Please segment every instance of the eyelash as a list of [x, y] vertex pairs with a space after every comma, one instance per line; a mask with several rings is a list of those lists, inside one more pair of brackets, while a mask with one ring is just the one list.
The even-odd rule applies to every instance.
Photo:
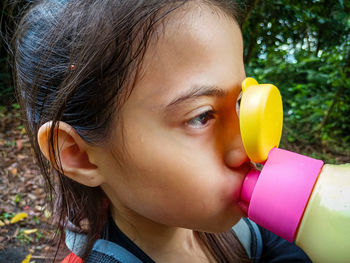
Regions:
[[241, 92], [238, 97], [236, 103], [236, 113], [239, 117], [241, 103], [242, 97], [242, 92]]
[[[216, 111], [212, 110], [209, 110], [193, 118], [186, 122], [186, 124], [192, 127], [197, 129], [201, 129], [206, 127], [210, 124], [208, 124], [211, 119], [215, 119], [215, 117]], [[194, 122], [197, 120], [199, 120], [200, 123], [203, 119], [202, 117], [210, 117], [203, 120], [205, 120], [206, 124], [202, 126], [199, 127], [195, 125], [190, 124]]]
[[[193, 118], [186, 122], [187, 125], [192, 127], [196, 129], [202, 129], [208, 126], [209, 125], [208, 123], [211, 119], [215, 119], [216, 111], [212, 110], [209, 110]], [[204, 116], [208, 116], [210, 117], [205, 119], [206, 123], [205, 125], [200, 127], [193, 125], [191, 125], [191, 121], [193, 123], [194, 121], [199, 119], [199, 121], [201, 121], [201, 117], [206, 117]], [[242, 92], [241, 92], [238, 97], [236, 103], [236, 113], [239, 117], [239, 112], [241, 101], [242, 96]]]

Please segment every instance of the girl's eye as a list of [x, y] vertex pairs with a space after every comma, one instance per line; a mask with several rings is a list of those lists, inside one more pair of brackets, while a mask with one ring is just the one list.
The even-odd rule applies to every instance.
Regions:
[[193, 127], [194, 128], [204, 128], [209, 125], [208, 124], [211, 119], [215, 119], [215, 114], [217, 113], [213, 110], [208, 110], [210, 111], [205, 112], [190, 120], [186, 122], [186, 124]]

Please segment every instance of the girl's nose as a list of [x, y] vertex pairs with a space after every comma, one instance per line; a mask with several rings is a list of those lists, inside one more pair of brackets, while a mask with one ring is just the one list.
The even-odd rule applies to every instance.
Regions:
[[225, 128], [222, 135], [222, 139], [224, 154], [224, 161], [227, 166], [234, 168], [240, 167], [245, 162], [249, 161], [249, 159], [244, 148], [241, 136], [240, 131], [238, 116], [236, 115], [231, 117], [229, 124]]
[[228, 143], [225, 152], [224, 160], [227, 166], [234, 168], [240, 167], [243, 164], [248, 161], [249, 161], [249, 159], [244, 149], [240, 134], [238, 134], [229, 142]]

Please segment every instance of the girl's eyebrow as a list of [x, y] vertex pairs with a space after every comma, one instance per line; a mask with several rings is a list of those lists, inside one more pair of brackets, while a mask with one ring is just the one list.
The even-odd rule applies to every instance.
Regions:
[[213, 85], [193, 85], [190, 89], [184, 92], [175, 98], [165, 107], [165, 111], [170, 111], [178, 105], [183, 102], [190, 99], [193, 99], [204, 96], [210, 96], [223, 97], [228, 95], [228, 90], [226, 90], [222, 89], [217, 86]]

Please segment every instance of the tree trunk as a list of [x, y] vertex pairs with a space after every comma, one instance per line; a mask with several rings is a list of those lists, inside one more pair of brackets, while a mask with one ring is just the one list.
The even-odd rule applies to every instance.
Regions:
[[[244, 62], [247, 66], [252, 56], [253, 58], [254, 53], [257, 43], [258, 33], [257, 35], [259, 24], [260, 23], [255, 23], [257, 24], [253, 27], [253, 31], [248, 33], [252, 36], [248, 45], [247, 52], [244, 57]], [[242, 26], [243, 30], [246, 30], [245, 27], [253, 9], [259, 4], [260, 0], [252, 0], [246, 5], [248, 6], [247, 11], [243, 20]]]
[[333, 100], [331, 105], [327, 111], [322, 121], [318, 127], [317, 127], [316, 131], [318, 132], [324, 127], [327, 122], [329, 117], [335, 106], [339, 100], [340, 95], [341, 96], [345, 89], [345, 85], [341, 85], [343, 86], [339, 87]]
[[[343, 85], [339, 87], [335, 95], [331, 105], [327, 111], [322, 121], [318, 127], [316, 128], [316, 132], [320, 132], [320, 130], [324, 127], [327, 122], [330, 115], [340, 98], [344, 91], [346, 86], [344, 81]], [[344, 75], [342, 68], [340, 68], [341, 74], [342, 75], [344, 80], [350, 78], [350, 73], [349, 69]], [[347, 57], [347, 62], [345, 66], [345, 69], [349, 67], [350, 67], [350, 51], [349, 54]]]
[[261, 0], [252, 0], [246, 5], [248, 6], [247, 11], [245, 14], [245, 15], [242, 20], [242, 27], [243, 29], [245, 25], [249, 19], [250, 15], [252, 11], [255, 7], [260, 1]]
[[322, 26], [319, 28], [318, 35], [317, 44], [315, 54], [315, 56], [318, 56], [318, 53], [320, 49], [321, 45], [321, 39], [323, 36], [323, 34], [324, 30]]
[[244, 62], [247, 66], [254, 53], [256, 45], [257, 45], [257, 33], [255, 29], [254, 32], [251, 33], [254, 34], [249, 44], [247, 53], [246, 54], [244, 58]]

